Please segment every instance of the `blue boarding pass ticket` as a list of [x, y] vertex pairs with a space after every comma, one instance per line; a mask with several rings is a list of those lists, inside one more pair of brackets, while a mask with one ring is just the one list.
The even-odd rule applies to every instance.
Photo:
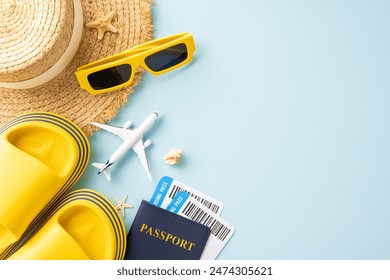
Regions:
[[201, 203], [185, 191], [179, 191], [175, 196], [171, 202], [165, 209], [169, 211], [209, 227], [211, 231], [210, 235], [200, 259], [203, 260], [211, 260], [216, 259], [219, 254], [232, 236], [234, 232], [234, 227]]
[[185, 191], [193, 198], [209, 209], [216, 214], [219, 215], [221, 214], [223, 207], [223, 203], [191, 187], [168, 176], [166, 176], [161, 178], [150, 201], [150, 203], [160, 207], [164, 209], [170, 204], [172, 200], [179, 191]]

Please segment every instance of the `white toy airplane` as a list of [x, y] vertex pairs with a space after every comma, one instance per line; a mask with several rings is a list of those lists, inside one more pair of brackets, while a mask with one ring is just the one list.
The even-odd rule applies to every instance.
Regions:
[[150, 169], [146, 158], [145, 149], [152, 143], [149, 139], [143, 142], [143, 133], [151, 127], [158, 116], [158, 112], [155, 112], [147, 118], [137, 129], [130, 129], [131, 125], [132, 125], [131, 121], [127, 121], [123, 127], [119, 127], [101, 124], [99, 123], [91, 122], [89, 123], [110, 132], [120, 137], [124, 141], [110, 157], [105, 164], [101, 163], [93, 163], [92, 165], [99, 170], [98, 175], [103, 171], [108, 181], [110, 181], [111, 177], [109, 167], [119, 160], [126, 152], [128, 149], [132, 148], [137, 154], [147, 174], [150, 181], [152, 180], [151, 178]]

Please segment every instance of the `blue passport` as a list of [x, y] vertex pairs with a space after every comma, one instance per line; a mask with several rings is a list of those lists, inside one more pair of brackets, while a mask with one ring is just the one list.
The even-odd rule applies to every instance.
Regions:
[[127, 237], [127, 247], [125, 259], [130, 260], [199, 260], [201, 256], [210, 234], [210, 228], [149, 203], [143, 199], [139, 208]]

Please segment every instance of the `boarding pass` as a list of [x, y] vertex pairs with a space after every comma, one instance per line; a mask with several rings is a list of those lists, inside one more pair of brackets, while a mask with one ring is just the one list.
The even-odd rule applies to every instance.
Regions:
[[160, 207], [164, 209], [170, 204], [172, 200], [179, 191], [185, 191], [193, 198], [209, 209], [216, 214], [219, 215], [221, 214], [223, 207], [223, 203], [211, 197], [172, 178], [167, 176], [166, 177], [161, 178], [150, 201], [150, 203]]
[[234, 233], [234, 227], [201, 203], [185, 191], [179, 191], [175, 196], [171, 202], [166, 208], [169, 211], [209, 227], [211, 231], [210, 235], [200, 259], [207, 260], [215, 259]]

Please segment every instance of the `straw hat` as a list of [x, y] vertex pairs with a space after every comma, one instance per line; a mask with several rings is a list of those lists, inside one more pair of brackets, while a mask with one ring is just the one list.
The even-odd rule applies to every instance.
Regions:
[[[91, 121], [105, 122], [113, 118], [119, 108], [127, 102], [129, 94], [134, 90], [130, 87], [112, 92], [94, 96], [81, 89], [74, 74], [77, 67], [107, 56], [117, 53], [152, 39], [151, 6], [151, 0], [1, 0], [0, 5], [0, 126], [19, 115], [33, 111], [47, 111], [59, 114], [72, 120], [82, 128], [88, 135], [92, 135], [92, 127], [87, 123]], [[138, 69], [132, 87], [139, 83], [142, 69]]]

